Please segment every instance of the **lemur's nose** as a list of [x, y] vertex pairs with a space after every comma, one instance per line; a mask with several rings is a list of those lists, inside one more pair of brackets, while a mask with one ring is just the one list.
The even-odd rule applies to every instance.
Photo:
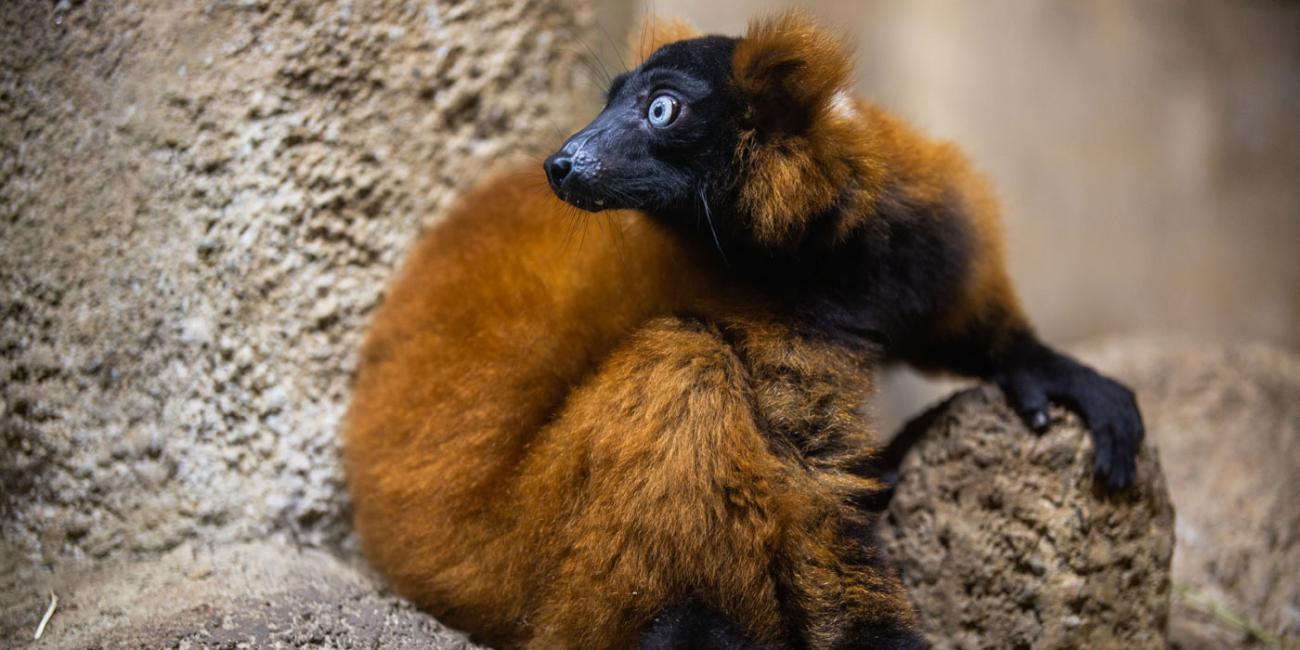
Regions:
[[571, 171], [573, 167], [573, 159], [569, 156], [563, 153], [558, 153], [551, 156], [545, 161], [544, 166], [550, 185], [558, 191], [562, 183]]

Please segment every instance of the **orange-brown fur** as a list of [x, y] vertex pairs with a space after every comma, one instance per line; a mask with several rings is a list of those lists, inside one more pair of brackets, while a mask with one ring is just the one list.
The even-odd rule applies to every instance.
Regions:
[[[376, 315], [362, 354], [353, 402], [345, 425], [344, 456], [358, 532], [367, 555], [402, 594], [479, 639], [502, 648], [625, 648], [663, 606], [694, 594], [741, 623], [752, 640], [772, 643], [797, 630], [810, 649], [835, 645], [846, 615], [909, 622], [912, 616], [897, 578], [878, 564], [855, 562], [844, 527], [871, 523], [852, 501], [881, 487], [858, 471], [872, 456], [877, 441], [862, 417], [877, 351], [842, 343], [788, 322], [758, 292], [730, 284], [709, 252], [638, 212], [578, 216], [552, 195], [535, 165], [494, 177], [469, 194], [414, 249]], [[989, 193], [952, 146], [929, 141], [867, 102], [853, 101], [853, 111], [834, 110], [827, 102], [846, 85], [848, 60], [839, 46], [798, 18], [780, 18], [754, 25], [734, 57], [737, 81], [760, 96], [790, 64], [821, 67], [800, 100], [819, 107], [808, 136], [783, 142], [744, 137], [735, 157], [751, 178], [744, 192], [758, 240], [777, 247], [804, 235], [801, 217], [847, 191], [854, 196], [841, 229], [862, 227], [885, 185], [904, 188], [913, 202], [961, 201], [980, 244], [970, 276], [934, 329], [937, 337], [989, 316], [1022, 318], [1001, 265], [996, 209]], [[674, 40], [690, 34], [663, 29]]]

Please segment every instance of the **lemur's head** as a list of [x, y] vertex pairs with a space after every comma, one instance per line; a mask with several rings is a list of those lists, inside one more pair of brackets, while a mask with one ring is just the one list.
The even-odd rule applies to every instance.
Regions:
[[615, 208], [639, 209], [662, 219], [699, 221], [700, 216], [710, 217], [733, 236], [745, 236], [757, 245], [774, 247], [798, 240], [814, 220], [845, 209], [875, 183], [860, 111], [846, 90], [851, 58], [839, 40], [799, 14], [786, 14], [754, 22], [742, 38], [697, 35], [682, 23], [658, 23], [643, 30], [654, 41], [637, 53], [641, 65], [613, 80], [603, 112], [544, 162], [549, 182], [559, 198], [588, 211]]

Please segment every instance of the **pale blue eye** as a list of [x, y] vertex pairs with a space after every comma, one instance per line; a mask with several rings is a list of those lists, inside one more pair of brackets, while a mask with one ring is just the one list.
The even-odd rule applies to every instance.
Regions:
[[647, 110], [647, 118], [651, 125], [657, 128], [664, 128], [674, 122], [680, 111], [679, 102], [669, 94], [662, 94], [654, 97]]

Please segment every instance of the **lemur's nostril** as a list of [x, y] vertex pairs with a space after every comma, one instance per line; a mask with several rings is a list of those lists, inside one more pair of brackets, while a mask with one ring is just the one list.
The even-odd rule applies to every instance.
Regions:
[[573, 166], [573, 162], [571, 157], [560, 154], [556, 154], [547, 159], [544, 166], [549, 180], [552, 186], [558, 189], [560, 185], [570, 172]]

